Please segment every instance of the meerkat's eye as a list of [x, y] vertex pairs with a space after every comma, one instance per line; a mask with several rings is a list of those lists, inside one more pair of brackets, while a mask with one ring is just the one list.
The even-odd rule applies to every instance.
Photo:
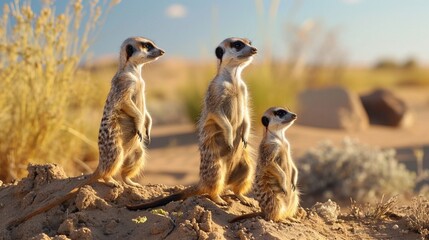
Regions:
[[282, 109], [279, 110], [275, 111], [274, 110], [274, 115], [279, 117], [282, 118], [287, 114], [287, 111], [286, 111]]
[[245, 44], [243, 42], [239, 41], [236, 41], [232, 43], [231, 46], [231, 47], [236, 49], [238, 51], [242, 49], [243, 47], [244, 49]]
[[154, 48], [153, 44], [146, 42], [147, 43], [142, 43], [143, 48], [145, 48], [149, 51], [153, 49]]

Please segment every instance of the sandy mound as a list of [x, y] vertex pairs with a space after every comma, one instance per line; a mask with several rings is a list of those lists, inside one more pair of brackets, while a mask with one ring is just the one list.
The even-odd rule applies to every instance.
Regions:
[[53, 208], [45, 213], [36, 216], [18, 226], [7, 230], [7, 223], [28, 212], [44, 204], [51, 199], [64, 194], [82, 181], [82, 178], [68, 178], [60, 166], [49, 164], [28, 167], [29, 175], [21, 181], [14, 184], [0, 184], [0, 239], [187, 239], [380, 239], [418, 239], [420, 236], [407, 230], [403, 219], [395, 220], [391, 219], [380, 221], [358, 220], [346, 215], [341, 215], [339, 207], [335, 202], [319, 203], [313, 209], [309, 210], [306, 218], [300, 223], [276, 223], [255, 218], [232, 224], [227, 221], [237, 215], [259, 210], [242, 205], [233, 196], [227, 198], [231, 205], [224, 207], [220, 207], [204, 197], [192, 197], [184, 201], [173, 202], [157, 210], [141, 211], [130, 211], [125, 208], [125, 204], [133, 204], [162, 195], [166, 195], [184, 188], [180, 186], [170, 187], [163, 185], [148, 185], [141, 188], [126, 186], [111, 188], [101, 183], [97, 183], [81, 188], [77, 196], [59, 206]]

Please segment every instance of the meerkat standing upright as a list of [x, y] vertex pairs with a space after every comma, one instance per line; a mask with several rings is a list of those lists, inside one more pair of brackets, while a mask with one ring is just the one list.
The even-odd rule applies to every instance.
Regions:
[[[116, 181], [111, 177], [120, 171], [123, 181], [129, 185], [140, 186], [139, 184], [132, 181], [131, 178], [138, 174], [141, 170], [144, 164], [145, 156], [145, 146], [142, 144], [143, 140], [150, 142], [150, 135], [152, 124], [152, 120], [146, 106], [145, 93], [145, 83], [141, 75], [141, 71], [144, 64], [156, 60], [165, 53], [163, 50], [156, 47], [152, 41], [142, 37], [136, 37], [125, 40], [121, 47], [120, 58], [120, 62], [118, 71], [112, 80], [112, 86], [106, 101], [99, 131], [99, 149], [100, 155], [99, 164], [97, 170], [101, 178], [107, 183], [117, 185]], [[143, 136], [143, 129], [145, 129], [145, 136]]]
[[267, 220], [280, 221], [288, 219], [295, 220], [295, 216], [299, 209], [299, 192], [297, 188], [298, 172], [290, 154], [290, 145], [285, 135], [285, 131], [290, 127], [297, 118], [296, 114], [279, 107], [272, 107], [265, 112], [262, 118], [262, 122], [265, 128], [264, 134], [259, 149], [259, 155], [254, 190], [262, 212], [246, 214], [235, 218], [229, 222], [235, 222], [249, 217], [262, 216]]
[[[77, 193], [82, 186], [92, 183], [98, 180], [103, 179], [105, 183], [111, 186], [118, 186], [118, 184], [113, 178], [119, 171], [124, 182], [133, 186], [141, 186], [130, 179], [140, 172], [144, 164], [145, 156], [145, 147], [142, 140], [150, 141], [150, 134], [152, 123], [151, 116], [147, 110], [144, 92], [145, 84], [141, 76], [142, 66], [146, 63], [156, 60], [165, 53], [164, 51], [156, 46], [152, 41], [142, 37], [133, 37], [125, 40], [121, 46], [118, 70], [111, 82], [111, 88], [106, 101], [100, 126], [98, 139], [99, 151], [99, 161], [97, 169], [82, 183], [63, 196], [10, 223], [9, 226], [17, 225], [33, 216], [46, 211], [57, 205], [58, 205], [71, 198]], [[144, 131], [145, 135], [141, 135]]]
[[221, 42], [214, 52], [219, 61], [217, 74], [209, 85], [205, 98], [201, 115], [198, 125], [200, 158], [201, 156], [199, 183], [173, 195], [136, 206], [127, 206], [132, 210], [151, 208], [165, 204], [169, 202], [184, 199], [195, 194], [207, 194], [210, 199], [220, 205], [227, 205], [226, 201], [220, 195], [227, 189], [231, 189], [242, 203], [250, 205], [249, 199], [245, 195], [251, 187], [254, 170], [253, 162], [249, 156], [247, 143], [249, 138], [251, 126], [249, 112], [247, 87], [241, 77], [241, 72], [253, 60], [253, 55], [257, 53], [257, 49], [251, 46], [251, 42], [247, 39], [239, 38], [228, 38]]

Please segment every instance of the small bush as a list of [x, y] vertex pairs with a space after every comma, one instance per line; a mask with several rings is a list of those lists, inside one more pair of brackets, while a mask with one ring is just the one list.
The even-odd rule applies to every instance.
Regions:
[[419, 233], [424, 237], [425, 237], [429, 236], [429, 202], [425, 197], [421, 196], [418, 197], [413, 199], [413, 202], [411, 208], [411, 212], [407, 218], [407, 224], [410, 229]]
[[340, 146], [335, 146], [329, 142], [325, 142], [318, 147], [308, 151], [299, 162], [300, 168], [300, 179], [303, 192], [307, 195], [316, 195], [345, 200], [351, 197], [360, 201], [365, 200], [370, 201], [378, 199], [385, 194], [388, 195], [395, 195], [409, 191], [414, 188], [415, 174], [407, 170], [403, 164], [398, 163], [393, 149], [387, 150], [382, 150], [361, 144], [357, 141], [349, 139], [345, 139]]

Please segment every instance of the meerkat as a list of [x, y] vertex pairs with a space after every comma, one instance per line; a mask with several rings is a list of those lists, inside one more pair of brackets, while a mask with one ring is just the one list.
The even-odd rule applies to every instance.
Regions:
[[17, 225], [38, 214], [46, 211], [60, 204], [76, 195], [81, 187], [102, 179], [109, 186], [119, 186], [118, 182], [112, 178], [120, 172], [123, 181], [127, 184], [134, 186], [141, 186], [130, 179], [137, 175], [141, 170], [144, 164], [145, 158], [145, 147], [143, 141], [150, 142], [150, 135], [152, 124], [151, 116], [147, 110], [144, 91], [146, 87], [141, 75], [142, 66], [147, 63], [156, 60], [165, 53], [162, 49], [158, 48], [152, 41], [142, 37], [133, 37], [125, 40], [121, 45], [118, 70], [111, 82], [111, 88], [106, 100], [100, 126], [98, 139], [99, 153], [99, 162], [95, 171], [84, 181], [65, 195], [12, 222], [10, 225]]
[[297, 186], [298, 176], [298, 172], [291, 156], [290, 145], [285, 135], [286, 130], [290, 127], [297, 118], [297, 115], [283, 108], [277, 107], [271, 107], [263, 114], [262, 123], [265, 128], [263, 136], [259, 148], [259, 153], [254, 188], [255, 194], [262, 212], [246, 214], [235, 218], [229, 222], [233, 222], [252, 217], [261, 216], [268, 220], [272, 220], [277, 222], [286, 220], [297, 221], [295, 217], [299, 210], [299, 192]]
[[220, 205], [224, 206], [228, 204], [220, 195], [227, 189], [231, 189], [235, 195], [243, 204], [252, 205], [245, 195], [251, 188], [254, 170], [253, 162], [249, 154], [250, 148], [248, 144], [251, 126], [249, 112], [247, 87], [241, 76], [242, 70], [251, 63], [257, 50], [248, 39], [240, 38], [227, 38], [219, 44], [215, 51], [218, 62], [217, 76], [210, 82], [206, 93], [202, 111], [198, 124], [200, 160], [200, 179], [198, 183], [178, 193], [160, 199], [134, 206], [126, 206], [131, 210], [145, 209], [167, 204], [172, 201], [182, 200], [194, 195], [202, 194], [207, 195], [211, 200]]

